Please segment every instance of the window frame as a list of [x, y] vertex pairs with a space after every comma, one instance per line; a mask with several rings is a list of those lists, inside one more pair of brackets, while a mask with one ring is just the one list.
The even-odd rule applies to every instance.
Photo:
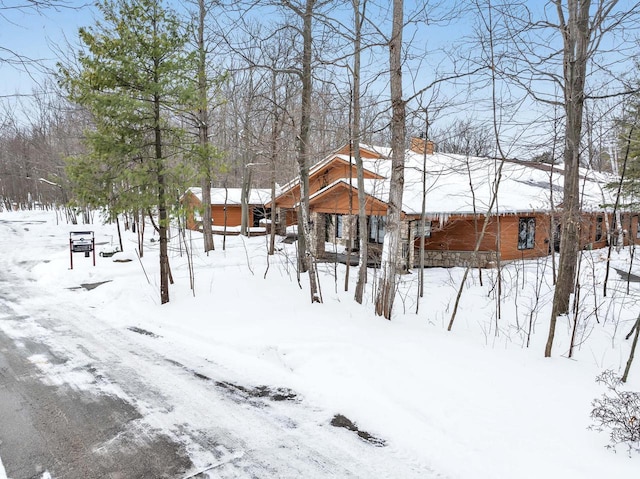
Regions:
[[421, 225], [421, 220], [417, 220], [415, 223], [414, 232], [414, 236], [415, 238], [419, 238], [423, 236], [426, 238], [431, 238], [432, 232], [432, 225], [431, 221], [426, 220], [425, 222], [424, 229], [421, 233], [420, 229]]
[[369, 242], [380, 244], [384, 243], [384, 238], [386, 231], [386, 225], [385, 216], [377, 216], [373, 215], [369, 217], [369, 229], [368, 236]]
[[520, 251], [535, 249], [535, 241], [536, 219], [535, 217], [519, 217], [517, 241], [517, 249]]
[[598, 215], [596, 218], [595, 234], [594, 238], [595, 242], [599, 242], [602, 241], [603, 237], [603, 230], [604, 218], [602, 215]]
[[335, 237], [338, 238], [343, 238], [344, 236], [344, 219], [342, 214], [335, 214]]

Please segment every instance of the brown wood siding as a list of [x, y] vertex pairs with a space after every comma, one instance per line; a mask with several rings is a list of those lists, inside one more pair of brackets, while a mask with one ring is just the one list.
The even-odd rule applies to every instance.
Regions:
[[639, 233], [640, 233], [639, 229], [640, 225], [640, 219], [638, 215], [633, 215], [632, 213], [630, 220], [630, 226], [628, 230], [627, 237], [627, 244], [636, 244], [640, 243]]
[[[354, 163], [351, 166], [339, 159], [336, 159], [310, 177], [310, 195], [329, 185], [335, 181], [341, 179], [347, 179], [351, 177], [355, 184], [357, 176], [357, 169]], [[363, 170], [363, 177], [366, 179], [371, 179], [380, 178], [380, 176], [369, 172], [368, 170]]]
[[[490, 218], [484, 237], [478, 251], [497, 251], [498, 247], [497, 240], [498, 228], [500, 232], [500, 255], [502, 260], [508, 260], [546, 256], [549, 252], [549, 216], [545, 214], [507, 215], [500, 217], [498, 226], [498, 218]], [[457, 251], [474, 251], [477, 239], [473, 216], [459, 216], [450, 218], [441, 228], [437, 221], [432, 222], [431, 237], [425, 239], [425, 250]], [[536, 222], [534, 240], [534, 249], [518, 249], [518, 240], [519, 220], [521, 218], [535, 218]], [[485, 217], [479, 216], [477, 220], [477, 226], [478, 236], [481, 231]], [[419, 249], [420, 239], [419, 237], [415, 239], [415, 246]]]
[[[187, 229], [196, 230], [201, 230], [202, 226], [201, 221], [196, 222], [194, 218], [194, 209], [201, 208], [201, 202], [195, 195], [188, 193], [182, 201], [186, 209], [186, 225]], [[236, 227], [241, 225], [241, 205], [227, 205], [227, 214], [226, 225], [229, 227]], [[225, 223], [225, 216], [224, 205], [219, 204], [211, 205], [211, 210], [212, 224], [215, 226], [223, 227]], [[248, 226], [252, 226], [254, 221], [253, 214], [253, 206], [249, 205]]]
[[[581, 215], [580, 230], [580, 248], [597, 249], [607, 246], [607, 229], [611, 227], [613, 218], [611, 214], [606, 214], [602, 212], [598, 212], [594, 213], [584, 213]], [[602, 218], [601, 227], [601, 236], [600, 240], [596, 240], [598, 218]]]
[[[500, 242], [499, 246], [501, 259], [506, 261], [518, 259], [527, 259], [548, 256], [553, 240], [550, 230], [550, 215], [546, 213], [524, 213], [519, 215], [504, 215], [499, 218]], [[432, 222], [431, 237], [425, 240], [425, 250], [458, 251], [472, 251], [475, 247], [476, 236], [473, 217], [469, 216], [451, 216], [441, 228], [436, 220]], [[583, 213], [580, 226], [580, 248], [604, 248], [607, 244], [607, 227], [611, 227], [613, 219], [612, 215], [601, 212], [594, 213]], [[535, 218], [534, 248], [518, 249], [519, 224], [520, 218]], [[498, 220], [491, 217], [479, 251], [496, 251], [498, 247], [496, 240], [498, 228]], [[637, 215], [632, 218], [623, 218], [623, 227], [627, 226], [634, 236], [637, 235], [638, 219]], [[596, 230], [599, 217], [602, 218], [601, 229], [602, 237], [596, 242]], [[484, 217], [480, 216], [477, 220], [479, 232], [482, 227]], [[419, 249], [420, 239], [416, 238], [414, 244]], [[628, 233], [626, 241], [631, 239]]]
[[284, 214], [284, 218], [286, 222], [286, 226], [296, 225], [298, 222], [298, 217], [297, 210], [295, 209], [287, 209], [280, 213]]
[[[227, 212], [226, 225], [229, 227], [241, 226], [242, 210], [240, 205], [227, 205]], [[225, 222], [225, 218], [224, 205], [212, 205], [211, 209], [213, 225], [220, 227], [224, 226]], [[251, 206], [249, 206], [249, 213], [248, 226], [253, 225], [253, 211]]]
[[[502, 260], [527, 259], [547, 256], [549, 252], [551, 238], [549, 233], [550, 223], [549, 214], [532, 214], [512, 215], [506, 215], [501, 217], [500, 222], [501, 238], [500, 251]], [[519, 222], [521, 218], [535, 218], [534, 247], [529, 249], [518, 249]]]
[[[320, 196], [311, 200], [310, 207], [311, 211], [319, 213], [332, 214], [357, 214], [358, 208], [358, 203], [357, 190], [353, 190], [351, 202], [350, 201], [350, 189], [347, 184], [342, 183], [337, 185], [329, 191], [320, 195]], [[383, 216], [387, 214], [387, 204], [367, 195], [365, 203], [365, 209], [367, 215]]]
[[[441, 228], [438, 221], [432, 221], [431, 238], [425, 238], [425, 249], [429, 250], [456, 251], [474, 251], [476, 240], [474, 221], [472, 217], [451, 217]], [[495, 221], [490, 221], [486, 232], [480, 247], [480, 251], [496, 251], [496, 238]], [[482, 227], [483, 218], [478, 218], [478, 232]], [[416, 248], [420, 246], [420, 237], [415, 239]]]
[[[309, 186], [310, 196], [337, 180], [350, 177], [349, 173], [350, 165], [339, 158], [335, 158], [322, 168], [310, 175]], [[275, 201], [276, 206], [282, 208], [293, 208], [300, 200], [300, 186], [297, 184], [282, 194]], [[366, 170], [362, 173], [365, 179], [378, 179], [383, 178], [379, 175]], [[357, 174], [357, 169], [354, 163], [351, 167], [351, 177], [355, 181]]]
[[288, 191], [280, 195], [275, 201], [276, 207], [285, 209], [289, 209], [294, 208], [299, 201], [300, 197], [300, 189], [299, 185], [296, 185]]
[[[366, 158], [371, 159], [380, 158], [379, 154], [373, 151], [360, 147], [360, 154], [361, 158]], [[338, 154], [345, 155], [349, 155], [351, 151], [351, 148], [349, 144], [347, 144], [336, 153]]]

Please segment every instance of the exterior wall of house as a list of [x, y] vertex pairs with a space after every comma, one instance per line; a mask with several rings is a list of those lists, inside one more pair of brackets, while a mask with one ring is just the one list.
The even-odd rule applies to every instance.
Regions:
[[[358, 211], [358, 203], [357, 192], [354, 191], [353, 197], [350, 199], [350, 189], [345, 185], [338, 185], [328, 193], [322, 195], [321, 199], [315, 199], [311, 207], [313, 211], [330, 214], [357, 215]], [[386, 216], [387, 212], [387, 205], [381, 201], [372, 198], [367, 196], [365, 203], [365, 211], [368, 216]]]
[[627, 232], [625, 239], [625, 244], [640, 244], [640, 219], [639, 215], [627, 213], [626, 218], [622, 220], [623, 227]]
[[[355, 181], [357, 177], [357, 170], [355, 163], [350, 166], [345, 163], [336, 161], [329, 164], [324, 168], [319, 171], [314, 173], [312, 177], [310, 177], [310, 194], [312, 194], [327, 186], [337, 180], [351, 177]], [[376, 177], [367, 171], [363, 171], [363, 175], [365, 179], [375, 178]]]
[[[200, 200], [194, 195], [189, 193], [183, 200], [186, 210], [186, 229], [197, 230], [202, 230], [202, 222], [201, 215], [196, 215], [195, 210], [202, 207]], [[226, 205], [227, 213], [226, 225], [229, 227], [236, 227], [241, 225], [241, 205]], [[217, 227], [223, 227], [225, 223], [225, 205], [217, 204], [211, 206], [212, 224]], [[254, 217], [253, 206], [250, 205], [248, 222], [249, 226], [253, 226]]]
[[[431, 236], [425, 239], [425, 266], [460, 266], [489, 267], [495, 265], [499, 259], [503, 261], [541, 257], [548, 255], [550, 250], [549, 215], [541, 213], [537, 214], [504, 215], [499, 218], [490, 218], [477, 254], [473, 254], [478, 236], [482, 229], [485, 218], [479, 215], [476, 221], [471, 215], [450, 217], [441, 227], [437, 221], [431, 222]], [[412, 264], [417, 265], [419, 255], [420, 237], [413, 234], [414, 256]], [[413, 221], [414, 228], [418, 225], [418, 221]], [[522, 232], [524, 237], [520, 238]]]
[[300, 188], [298, 184], [288, 191], [279, 196], [275, 202], [277, 208], [284, 209], [290, 209], [294, 208], [296, 204], [300, 201]]
[[[637, 213], [625, 212], [621, 212], [620, 217], [621, 227], [623, 231], [623, 244], [627, 246], [636, 244], [640, 244], [640, 217]], [[613, 216], [612, 214], [609, 218], [613, 244], [616, 245], [618, 240], [617, 235], [617, 231], [614, 230]]]
[[[363, 148], [361, 144], [360, 149], [360, 154], [361, 158], [370, 158], [368, 159], [380, 158], [380, 154], [374, 151], [371, 151], [366, 148]], [[349, 144], [347, 144], [338, 150], [337, 154], [349, 155], [352, 150]]]
[[338, 228], [336, 216], [335, 214], [324, 214], [322, 215], [318, 215], [319, 221], [323, 221], [324, 229], [324, 240], [328, 242], [333, 243], [340, 246], [354, 248], [358, 248], [357, 231], [358, 215], [341, 215], [342, 228]]
[[[440, 251], [433, 250], [429, 251], [425, 251], [425, 267], [442, 267], [446, 268], [453, 267], [458, 267], [491, 268], [496, 266], [498, 261], [498, 254], [494, 251], [480, 251], [475, 254], [471, 251]], [[416, 256], [413, 263], [415, 267], [419, 267], [418, 257]]]
[[[229, 227], [233, 227], [240, 226], [242, 221], [241, 209], [241, 205], [226, 205], [226, 225]], [[213, 225], [217, 227], [223, 227], [225, 223], [225, 209], [224, 205], [211, 205], [211, 213]], [[253, 222], [253, 212], [251, 207], [249, 207], [249, 226], [251, 226]]]
[[[357, 169], [354, 163], [350, 166], [341, 159], [336, 159], [330, 162], [323, 168], [315, 172], [310, 176], [309, 183], [309, 187], [310, 195], [312, 195], [321, 189], [339, 179], [344, 178], [350, 178], [349, 169], [351, 168], [351, 177], [355, 180], [357, 176]], [[277, 208], [284, 210], [293, 208], [300, 200], [300, 189], [299, 185], [295, 185], [289, 191], [282, 194], [275, 202]], [[363, 172], [365, 179], [372, 179], [380, 177], [368, 171]], [[287, 225], [296, 224], [295, 223], [287, 223]]]
[[[538, 213], [535, 214], [505, 215], [500, 217], [500, 260], [505, 261], [520, 259], [528, 259], [549, 256], [552, 239], [550, 233], [550, 215], [545, 213]], [[526, 238], [521, 239], [521, 225], [528, 223], [532, 220], [536, 228], [533, 234], [533, 244], [527, 242]]]
[[[342, 230], [340, 236], [337, 235], [337, 215], [332, 213], [322, 213], [315, 211], [312, 214], [314, 225], [314, 243], [316, 248], [315, 253], [317, 257], [325, 256], [331, 258], [330, 254], [326, 255], [325, 242], [333, 243], [345, 248], [352, 248], [353, 252], [359, 248], [359, 240], [357, 235], [359, 219], [357, 215], [353, 215], [341, 214]], [[406, 271], [411, 263], [412, 259], [412, 248], [409, 249], [411, 229], [408, 221], [403, 221], [401, 225], [401, 232], [402, 254], [398, 261], [397, 266], [399, 270]], [[375, 264], [379, 264], [383, 245], [380, 243], [372, 242], [367, 231], [365, 233], [369, 239], [368, 248], [368, 262]], [[355, 257], [357, 253], [352, 254]], [[337, 249], [342, 252], [340, 248]]]
[[608, 243], [607, 233], [613, 225], [613, 215], [600, 212], [595, 213], [583, 213], [580, 224], [580, 247], [584, 249], [596, 249], [605, 247]]
[[[475, 247], [476, 237], [473, 216], [451, 216], [441, 228], [437, 221], [431, 222], [431, 237], [425, 239], [425, 266], [462, 266], [487, 267], [494, 266], [498, 260], [505, 261], [534, 258], [547, 256], [554, 248], [554, 236], [551, 232], [550, 213], [525, 213], [500, 216], [499, 221], [495, 218], [490, 218], [485, 236], [474, 259], [473, 251]], [[613, 224], [613, 216], [609, 213], [583, 213], [580, 226], [580, 248], [587, 249], [604, 248], [607, 244], [607, 232]], [[629, 244], [633, 240], [640, 243], [639, 216], [622, 216], [623, 229], [626, 229], [625, 244]], [[418, 265], [420, 238], [413, 234], [411, 241], [414, 245], [414, 250], [412, 264]], [[480, 232], [485, 217], [479, 216], [477, 222]], [[414, 219], [412, 227], [416, 228], [418, 221]]]
[[[460, 216], [456, 217], [451, 217], [441, 226], [438, 221], [431, 221], [431, 236], [425, 239], [425, 250], [442, 251], [473, 251], [476, 243], [476, 228], [474, 220], [472, 216]], [[481, 251], [496, 251], [497, 223], [491, 219], [479, 249]], [[477, 229], [479, 233], [482, 228], [484, 217], [479, 216], [477, 220]], [[415, 247], [419, 248], [420, 242], [420, 237], [416, 236], [414, 240]], [[414, 221], [414, 228], [419, 222]]]

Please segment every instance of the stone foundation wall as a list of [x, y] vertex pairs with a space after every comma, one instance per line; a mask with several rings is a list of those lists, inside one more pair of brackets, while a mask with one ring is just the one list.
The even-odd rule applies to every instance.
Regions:
[[[459, 266], [464, 267], [468, 266], [486, 268], [494, 268], [497, 264], [497, 252], [493, 251], [483, 251], [475, 253], [467, 251], [441, 251], [425, 250], [425, 258], [424, 263], [425, 267], [454, 267]], [[414, 257], [414, 265], [419, 267], [419, 251], [416, 251]]]

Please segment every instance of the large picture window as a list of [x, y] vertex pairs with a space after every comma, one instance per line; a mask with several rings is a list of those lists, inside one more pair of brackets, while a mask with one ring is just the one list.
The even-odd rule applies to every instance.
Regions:
[[518, 249], [521, 250], [529, 249], [533, 249], [535, 245], [535, 218], [519, 218], [518, 233]]
[[383, 243], [385, 234], [385, 218], [381, 216], [371, 216], [369, 223], [370, 228], [369, 237], [370, 241], [377, 243]]

